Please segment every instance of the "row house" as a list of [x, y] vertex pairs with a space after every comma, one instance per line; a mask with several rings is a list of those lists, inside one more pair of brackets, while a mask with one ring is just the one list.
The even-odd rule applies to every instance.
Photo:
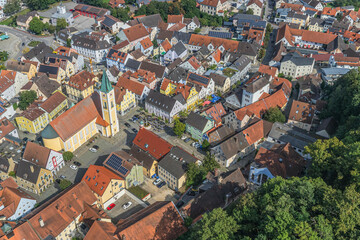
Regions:
[[10, 70], [1, 70], [0, 75], [0, 97], [5, 100], [9, 101], [13, 98], [18, 94], [19, 94], [21, 89], [29, 82], [27, 75], [23, 73]]
[[118, 70], [123, 71], [125, 70], [125, 65], [128, 60], [133, 58], [130, 54], [113, 49], [110, 49], [106, 57], [106, 64], [107, 68], [112, 68], [110, 67], [115, 66]]
[[148, 37], [152, 33], [147, 29], [145, 28], [143, 24], [139, 24], [132, 26], [129, 28], [124, 29], [120, 31], [117, 35], [117, 36], [120, 40], [120, 42], [126, 41], [127, 39], [129, 47], [130, 50], [134, 48], [137, 44], [139, 42]]
[[91, 95], [94, 91], [94, 87], [95, 85], [98, 81], [98, 77], [91, 73], [85, 70], [84, 70], [80, 72], [71, 77], [70, 78], [65, 87], [66, 87], [66, 92], [70, 99], [74, 100], [74, 101], [78, 102], [87, 97]]
[[201, 2], [200, 3], [200, 11], [208, 14], [216, 16], [217, 15], [223, 15], [224, 13], [224, 11], [228, 10], [230, 7], [230, 3], [225, 0], [205, 0]]

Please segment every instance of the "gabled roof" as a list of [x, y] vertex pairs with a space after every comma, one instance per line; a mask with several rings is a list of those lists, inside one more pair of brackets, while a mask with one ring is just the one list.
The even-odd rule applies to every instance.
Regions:
[[48, 98], [57, 90], [60, 88], [60, 83], [57, 82], [57, 81], [49, 79], [46, 75], [41, 75], [41, 76], [33, 78], [33, 83], [35, 84], [42, 94], [43, 94]]
[[150, 39], [149, 37], [146, 38], [140, 41], [140, 43], [144, 49], [145, 50], [153, 46], [153, 44]]
[[162, 94], [159, 92], [152, 90], [150, 90], [150, 92], [146, 99], [146, 103], [151, 105], [165, 112], [170, 113], [173, 109], [177, 101], [177, 100], [169, 96]]
[[[0, 211], [0, 215], [2, 215], [8, 218], [14, 215], [15, 214], [22, 199], [26, 199], [35, 200], [35, 199], [23, 191], [19, 189], [10, 187], [6, 187], [0, 191], [0, 200], [4, 208], [3, 207]], [[24, 201], [22, 204], [24, 204], [25, 205]]]
[[202, 86], [207, 87], [210, 82], [211, 79], [207, 77], [200, 75], [199, 75], [195, 73], [189, 72], [187, 79], [187, 81], [188, 81], [197, 85], [198, 85]]
[[94, 80], [96, 76], [93, 74], [85, 70], [82, 71], [70, 77], [70, 79], [68, 83], [69, 86], [78, 90], [82, 91], [94, 85], [95, 84], [95, 80]]
[[180, 15], [168, 15], [167, 22], [168, 23], [183, 23], [184, 16], [182, 14]]
[[108, 59], [116, 61], [121, 63], [125, 63], [126, 59], [127, 59], [128, 53], [122, 52], [114, 49], [110, 49], [107, 55], [107, 57]]
[[220, 38], [206, 36], [195, 34], [191, 34], [191, 36], [188, 44], [190, 45], [199, 46], [203, 46], [203, 45], [207, 46], [211, 43], [214, 47], [215, 48], [222, 46], [224, 47], [226, 51], [236, 52], [238, 48], [239, 44], [239, 42], [237, 41]]
[[138, 24], [136, 25], [131, 27], [123, 30], [123, 31], [129, 42], [132, 42], [136, 40], [144, 37], [149, 35], [149, 33], [147, 29], [145, 28], [143, 24]]
[[126, 89], [139, 96], [142, 96], [143, 92], [146, 87], [145, 85], [137, 81], [130, 80], [129, 78], [122, 76], [121, 77], [120, 76], [116, 85], [116, 87], [117, 87], [121, 88]]
[[103, 165], [124, 179], [129, 175], [133, 167], [140, 164], [137, 159], [125, 152], [121, 150], [121, 151], [111, 153], [104, 162]]
[[168, 39], [165, 39], [161, 44], [161, 45], [166, 53], [168, 51], [172, 48], [172, 46]]
[[292, 147], [289, 143], [285, 144], [276, 144], [269, 150], [261, 147], [256, 155], [254, 160], [258, 168], [262, 168], [266, 167], [270, 171], [273, 176], [280, 176], [284, 178], [295, 177], [299, 176], [305, 170], [306, 162], [303, 157], [300, 156]]
[[311, 104], [295, 100], [293, 100], [289, 115], [288, 120], [300, 122], [304, 123], [311, 124], [314, 117], [316, 106]]
[[47, 166], [48, 159], [51, 151], [50, 149], [39, 145], [33, 142], [29, 141], [28, 141], [25, 148], [23, 156], [23, 159], [44, 168], [48, 167]]
[[113, 184], [110, 182], [113, 180], [123, 180], [123, 178], [119, 176], [103, 166], [90, 165], [87, 170], [82, 179], [89, 187], [92, 191], [96, 193], [97, 195], [102, 196], [107, 188], [109, 184]]
[[250, 0], [247, 5], [247, 6], [251, 6], [253, 4], [257, 5], [260, 9], [261, 8], [263, 7], [263, 3], [259, 0]]
[[42, 109], [49, 113], [50, 113], [54, 110], [67, 99], [65, 95], [60, 92], [56, 91], [58, 92], [56, 92], [42, 103], [40, 106]]
[[127, 239], [153, 239], [172, 240], [177, 238], [186, 231], [186, 227], [184, 225], [183, 220], [173, 202], [163, 201], [165, 202], [157, 202], [142, 210], [132, 215], [128, 219], [120, 220], [117, 224], [116, 236], [120, 239], [123, 237]]
[[157, 78], [162, 78], [164, 76], [166, 67], [158, 64], [152, 63], [149, 61], [143, 61], [140, 66], [140, 69], [146, 70], [155, 73]]
[[188, 115], [188, 116], [186, 120], [186, 124], [191, 126], [200, 131], [201, 131], [202, 133], [206, 126], [209, 121], [213, 121], [211, 119], [205, 116], [203, 116], [199, 114], [192, 112]]
[[221, 102], [220, 102], [205, 110], [206, 115], [210, 117], [212, 119], [218, 124], [219, 123], [221, 123], [222, 119], [223, 116], [226, 115], [226, 112]]
[[0, 83], [0, 93], [2, 93], [4, 92], [13, 85], [14, 85], [15, 81], [16, 73], [15, 71], [1, 70]]
[[133, 141], [133, 144], [137, 146], [142, 149], [142, 150], [147, 152], [158, 160], [165, 156], [171, 149], [173, 146], [165, 140], [154, 133], [144, 128], [140, 128], [138, 133]]

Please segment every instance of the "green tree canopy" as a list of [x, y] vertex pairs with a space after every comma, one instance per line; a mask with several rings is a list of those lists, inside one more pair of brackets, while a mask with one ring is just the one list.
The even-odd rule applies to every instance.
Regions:
[[74, 156], [72, 152], [68, 151], [67, 151], [63, 153], [63, 159], [67, 162], [72, 160], [73, 156]]
[[20, 1], [18, 0], [10, 0], [12, 1], [8, 1], [5, 5], [3, 11], [5, 14], [10, 15], [15, 13], [19, 11], [20, 11], [21, 7], [20, 5]]
[[286, 120], [285, 116], [282, 112], [278, 107], [272, 107], [266, 111], [264, 115], [264, 119], [270, 122], [279, 122], [284, 123]]
[[31, 91], [24, 91], [19, 94], [20, 96], [20, 101], [18, 105], [18, 107], [22, 110], [24, 110], [37, 99], [37, 95], [35, 91], [33, 90], [29, 90]]
[[29, 30], [38, 35], [42, 33], [42, 32], [45, 28], [45, 24], [37, 17], [35, 17], [30, 21], [29, 26]]
[[173, 131], [176, 135], [180, 137], [185, 131], [186, 127], [187, 126], [178, 119], [175, 119], [174, 124]]
[[232, 238], [239, 227], [233, 217], [228, 215], [222, 208], [217, 208], [209, 213], [204, 214], [202, 219], [199, 223], [195, 225], [191, 235], [191, 239], [206, 240], [212, 239], [223, 240], [233, 239]]
[[56, 25], [56, 31], [59, 31], [66, 28], [68, 25], [66, 21], [66, 19], [62, 18], [58, 19], [57, 18]]

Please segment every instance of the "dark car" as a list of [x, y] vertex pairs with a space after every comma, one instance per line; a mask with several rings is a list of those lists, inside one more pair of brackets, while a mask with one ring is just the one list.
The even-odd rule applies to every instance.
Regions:
[[131, 127], [131, 125], [130, 124], [126, 122], [124, 125], [127, 127]]
[[162, 188], [165, 184], [166, 186], [166, 183], [167, 182], [163, 181], [161, 183], [157, 185], [158, 188]]
[[57, 179], [55, 180], [57, 184], [60, 184], [61, 180], [62, 179]]
[[190, 191], [186, 194], [190, 196], [195, 196], [196, 194], [196, 192], [192, 191]]
[[23, 142], [26, 143], [27, 143], [29, 139], [26, 137], [24, 139], [23, 137]]
[[138, 131], [137, 129], [133, 128], [132, 127], [132, 131], [135, 133], [139, 132]]
[[140, 119], [140, 116], [138, 115], [135, 115], [133, 116], [137, 118]]
[[184, 202], [182, 201], [180, 201], [176, 203], [176, 207], [179, 208], [183, 206], [184, 204]]
[[73, 164], [79, 167], [81, 166], [81, 163], [76, 161], [74, 161]]
[[192, 139], [188, 138], [187, 138], [183, 141], [186, 143], [190, 141]]

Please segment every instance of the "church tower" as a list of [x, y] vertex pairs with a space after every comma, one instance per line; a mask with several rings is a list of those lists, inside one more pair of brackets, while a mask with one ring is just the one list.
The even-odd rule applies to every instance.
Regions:
[[106, 127], [106, 132], [105, 136], [114, 136], [118, 131], [119, 133], [119, 124], [117, 116], [116, 104], [115, 99], [115, 93], [113, 88], [107, 76], [106, 71], [103, 71], [101, 86], [99, 93], [101, 101], [102, 113], [102, 118], [110, 125]]

